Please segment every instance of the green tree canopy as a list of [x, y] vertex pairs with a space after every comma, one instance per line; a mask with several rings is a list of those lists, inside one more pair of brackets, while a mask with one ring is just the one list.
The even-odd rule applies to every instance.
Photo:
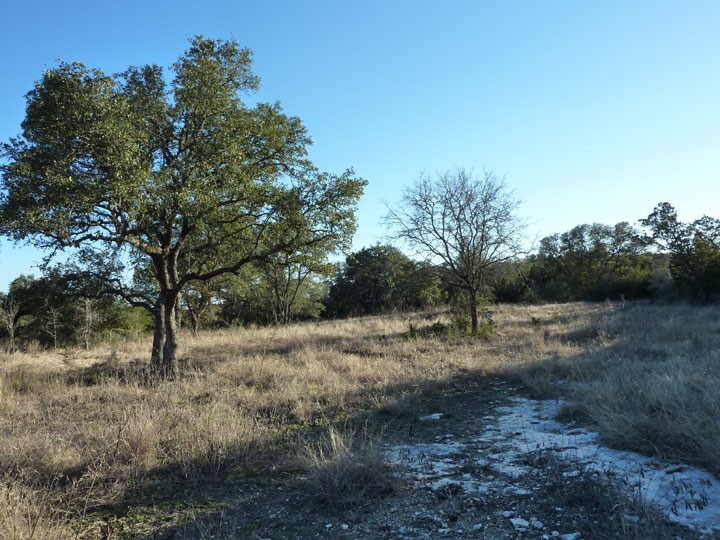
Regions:
[[328, 301], [328, 313], [333, 316], [351, 316], [382, 313], [394, 310], [417, 309], [437, 304], [441, 299], [440, 278], [435, 269], [426, 264], [415, 262], [393, 246], [380, 244], [357, 251], [349, 255], [339, 270], [330, 289]]
[[[159, 66], [132, 67], [114, 76], [78, 63], [64, 63], [47, 71], [27, 96], [27, 111], [20, 135], [1, 147], [7, 163], [2, 166], [1, 233], [54, 252], [73, 248], [77, 263], [107, 291], [119, 294], [134, 306], [144, 307], [155, 315], [152, 363], [161, 375], [173, 373], [177, 346], [175, 311], [182, 291], [190, 282], [207, 281], [278, 254], [316, 245], [338, 246], [348, 241], [354, 229], [354, 209], [365, 183], [349, 170], [339, 175], [320, 172], [306, 156], [311, 141], [300, 119], [285, 115], [278, 104], [260, 103], [249, 108], [241, 96], [258, 88], [259, 80], [251, 71], [251, 53], [233, 41], [215, 41], [198, 37], [170, 69], [171, 78]], [[129, 264], [149, 269], [151, 286], [135, 288], [124, 279]]]
[[695, 301], [708, 302], [717, 299], [720, 295], [720, 220], [705, 216], [688, 224], [678, 221], [676, 209], [666, 201], [657, 205], [652, 214], [639, 222], [649, 229], [652, 240], [663, 250], [670, 254], [670, 272], [675, 283], [683, 294]]
[[549, 236], [541, 240], [538, 254], [534, 259], [531, 275], [540, 298], [557, 301], [582, 300], [601, 300], [614, 297], [636, 297], [648, 293], [648, 284], [652, 273], [653, 259], [646, 254], [647, 242], [638, 231], [625, 221], [612, 226], [597, 223], [579, 225], [566, 232]]

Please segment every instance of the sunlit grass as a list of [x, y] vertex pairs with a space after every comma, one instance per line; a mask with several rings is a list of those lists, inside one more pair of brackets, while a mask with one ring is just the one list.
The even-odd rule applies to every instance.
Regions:
[[[286, 471], [316, 478], [315, 492], [333, 494], [333, 485], [325, 483], [323, 455], [342, 469], [344, 456], [367, 455], [333, 427], [371, 414], [399, 421], [414, 417], [419, 397], [451, 378], [499, 376], [521, 381], [540, 395], [570, 397], [610, 444], [695, 462], [720, 474], [720, 308], [634, 304], [624, 307], [608, 303], [535, 306], [500, 306], [494, 309], [495, 331], [485, 339], [457, 338], [411, 331], [449, 320], [444, 312], [301, 324], [283, 327], [222, 330], [182, 336], [180, 376], [176, 380], [148, 385], [144, 372], [150, 346], [149, 340], [114, 343], [88, 351], [39, 352], [0, 358], [0, 498], [14, 501], [11, 511], [0, 512], [0, 531], [12, 531], [1, 538], [95, 537], [98, 528], [124, 527], [126, 537], [152, 532], [153, 523], [126, 524], [121, 519], [128, 500], [142, 493], [160, 507], [182, 501], [183, 492], [162, 486], [205, 486], [248, 476]], [[313, 432], [346, 446], [316, 446]], [[298, 446], [323, 450], [307, 454], [298, 466]]]

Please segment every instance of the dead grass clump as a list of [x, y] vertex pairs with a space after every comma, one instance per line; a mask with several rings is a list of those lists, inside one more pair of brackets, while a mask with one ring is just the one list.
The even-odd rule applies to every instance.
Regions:
[[589, 385], [583, 392], [583, 397], [592, 420], [598, 425], [605, 440], [615, 446], [660, 456], [678, 458], [699, 464], [720, 473], [720, 389], [715, 378], [703, 378], [696, 368], [684, 362], [668, 362], [654, 368], [642, 363], [628, 365], [625, 369], [625, 380], [615, 380], [615, 370]]
[[353, 430], [341, 431], [332, 425], [320, 441], [305, 446], [301, 451], [300, 460], [307, 472], [306, 483], [311, 497], [321, 504], [345, 507], [365, 500], [385, 497], [395, 492], [398, 488], [398, 481], [393, 475], [377, 440], [365, 432], [360, 436]]
[[263, 429], [231, 404], [222, 402], [212, 404], [199, 410], [191, 406], [180, 406], [168, 412], [163, 421], [164, 425], [157, 443], [164, 462], [179, 470], [185, 479], [199, 481], [215, 477], [224, 471], [239, 466], [252, 457], [253, 450], [258, 451], [262, 445]]
[[[581, 514], [591, 538], [606, 540], [673, 540], [678, 538], [673, 528], [668, 526], [665, 519], [658, 510], [651, 507], [637, 494], [629, 497], [624, 487], [606, 478], [574, 468], [573, 465], [558, 464], [556, 472], [551, 476], [550, 484], [545, 487], [546, 504], [564, 508], [566, 512]], [[568, 472], [572, 480], [567, 479]]]
[[371, 397], [372, 401], [378, 414], [398, 418], [413, 418], [417, 416], [420, 405], [420, 392], [417, 388], [409, 391], [401, 391], [395, 394], [382, 394]]
[[38, 435], [24, 432], [18, 432], [16, 437], [0, 445], [0, 470], [5, 474], [9, 474], [31, 487], [37, 487], [49, 484], [59, 478], [76, 476], [77, 472], [85, 467], [85, 460], [77, 448], [52, 438], [47, 434]]
[[24, 487], [17, 483], [0, 484], [0, 540], [29, 540], [35, 538], [39, 539], [58, 540], [77, 538], [77, 534], [68, 525], [61, 510], [50, 505], [50, 500], [47, 494], [41, 491]]

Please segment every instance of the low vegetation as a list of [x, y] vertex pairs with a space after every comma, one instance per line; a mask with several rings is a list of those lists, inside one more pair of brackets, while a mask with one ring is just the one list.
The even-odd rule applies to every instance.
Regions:
[[567, 414], [580, 415], [597, 428], [609, 444], [699, 464], [720, 476], [720, 307], [605, 303], [494, 307], [491, 317], [493, 330], [483, 337], [459, 337], [432, 330], [450, 326], [450, 315], [442, 311], [261, 328], [218, 330], [184, 337], [178, 376], [173, 382], [146, 378], [149, 340], [118, 341], [103, 347], [12, 354], [0, 357], [0, 538], [134, 538], [201, 517], [231, 500], [239, 485], [261, 479], [304, 478], [309, 500], [352, 504], [354, 496], [377, 497], [400, 489], [380, 459], [378, 438], [387, 422], [406, 422], [418, 416], [418, 397], [440, 388], [446, 381], [498, 376], [520, 381], [540, 396], [563, 396], [576, 404]]

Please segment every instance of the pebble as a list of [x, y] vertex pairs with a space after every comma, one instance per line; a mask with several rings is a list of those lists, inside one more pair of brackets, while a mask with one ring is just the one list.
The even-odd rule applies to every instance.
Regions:
[[504, 518], [510, 518], [515, 515], [513, 511], [505, 511], [501, 513]]
[[479, 523], [472, 526], [474, 531], [482, 530], [483, 528], [483, 524]]
[[530, 524], [527, 520], [520, 518], [511, 518], [510, 520], [513, 525], [515, 529], [519, 529], [526, 530], [530, 525]]
[[432, 414], [420, 417], [418, 421], [424, 422], [433, 421], [437, 421], [441, 419], [444, 416], [443, 413], [432, 413]]
[[531, 522], [532, 527], [533, 527], [540, 530], [544, 528], [544, 525], [540, 520], [534, 519]]
[[575, 532], [573, 533], [569, 533], [560, 535], [560, 540], [578, 540], [582, 537], [580, 532]]

